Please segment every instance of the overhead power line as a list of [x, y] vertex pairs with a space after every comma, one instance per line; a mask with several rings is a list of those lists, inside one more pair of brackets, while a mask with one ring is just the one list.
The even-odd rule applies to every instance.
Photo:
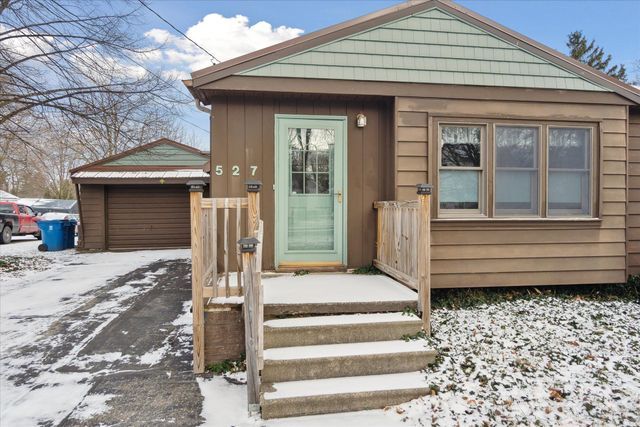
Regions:
[[163, 17], [149, 6], [142, 1], [144, 0], [137, 0], [140, 4], [151, 12], [168, 25], [174, 30], [180, 34], [192, 43], [197, 47], [207, 54], [215, 61], [219, 63], [221, 61], [215, 57], [212, 53], [207, 50], [192, 39], [166, 19]]

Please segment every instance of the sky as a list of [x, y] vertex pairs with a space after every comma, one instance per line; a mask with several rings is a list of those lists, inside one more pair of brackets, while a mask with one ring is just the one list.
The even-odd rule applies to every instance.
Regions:
[[[299, 1], [237, 0], [195, 1], [151, 0], [148, 4], [152, 9], [203, 47], [221, 61], [387, 7], [402, 2], [395, 0], [347, 0]], [[550, 47], [565, 53], [567, 35], [574, 30], [582, 30], [588, 38], [593, 38], [612, 55], [614, 63], [624, 63], [630, 70], [633, 61], [640, 60], [640, 0], [609, 0], [591, 1], [569, 0], [542, 1], [518, 0], [459, 0], [459, 4]], [[161, 51], [150, 66], [158, 67], [181, 78], [188, 78], [191, 71], [211, 65], [210, 57], [150, 12], [145, 12], [140, 19], [139, 32], [151, 44], [162, 45]], [[201, 149], [208, 149], [208, 116], [194, 108], [187, 108], [182, 124], [187, 131], [193, 132]]]

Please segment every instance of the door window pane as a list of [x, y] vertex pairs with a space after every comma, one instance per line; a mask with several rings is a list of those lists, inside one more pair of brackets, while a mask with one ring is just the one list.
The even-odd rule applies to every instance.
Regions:
[[496, 163], [495, 188], [495, 206], [497, 215], [520, 214], [536, 214], [538, 210], [538, 128], [534, 128], [510, 126], [497, 126], [495, 137]]
[[590, 213], [591, 197], [591, 130], [583, 128], [549, 128], [549, 143], [548, 154], [549, 158], [548, 185], [548, 208], [550, 216], [588, 215]]
[[290, 193], [288, 199], [288, 218], [287, 251], [312, 251], [335, 250], [334, 216], [335, 200], [333, 193], [335, 129], [305, 128], [288, 128], [289, 144], [290, 168]]
[[332, 187], [335, 131], [334, 129], [294, 128], [288, 128], [289, 145], [291, 194], [302, 195], [329, 194]]
[[441, 209], [479, 209], [479, 185], [481, 172], [472, 170], [442, 170], [440, 173], [440, 205]]

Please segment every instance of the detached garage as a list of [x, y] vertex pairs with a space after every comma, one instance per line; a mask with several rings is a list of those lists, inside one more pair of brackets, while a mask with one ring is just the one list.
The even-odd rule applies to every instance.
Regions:
[[80, 234], [78, 247], [83, 249], [114, 250], [153, 249], [188, 247], [190, 243], [190, 227], [189, 194], [185, 182], [194, 179], [209, 181], [209, 174], [204, 170], [210, 154], [167, 139], [162, 139], [72, 170], [71, 175], [78, 194], [80, 217]]

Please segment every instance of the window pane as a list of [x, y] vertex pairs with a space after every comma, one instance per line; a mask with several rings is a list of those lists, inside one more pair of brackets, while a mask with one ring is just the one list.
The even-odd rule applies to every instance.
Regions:
[[479, 186], [481, 171], [465, 170], [459, 171], [451, 170], [440, 170], [440, 186], [439, 193], [441, 209], [479, 209]]
[[317, 194], [316, 174], [314, 173], [306, 173], [305, 176], [305, 194]]
[[480, 167], [481, 163], [480, 152], [481, 154], [481, 127], [445, 126], [441, 127], [441, 166], [448, 166], [473, 167]]
[[302, 194], [304, 193], [303, 184], [304, 174], [302, 173], [292, 173], [291, 176], [291, 193], [294, 194]]
[[590, 129], [562, 128], [550, 128], [549, 133], [549, 169], [590, 169], [590, 142], [591, 138], [590, 133]]
[[330, 185], [329, 174], [327, 173], [319, 173], [318, 176], [317, 186], [318, 190], [318, 194], [329, 194], [330, 192]]
[[496, 127], [496, 167], [503, 167], [528, 168], [536, 168], [538, 163], [537, 160], [537, 154], [538, 128], [512, 127]]
[[568, 171], [552, 172], [550, 169], [549, 176], [549, 216], [574, 215], [576, 214], [585, 215], [589, 213], [590, 196], [590, 180], [588, 172], [574, 172]]
[[527, 170], [496, 170], [496, 175], [495, 194], [496, 214], [506, 214], [521, 213], [536, 214], [538, 211], [538, 175], [537, 170], [533, 171]]
[[591, 195], [590, 196], [591, 176], [591, 129], [559, 128], [550, 128], [549, 133], [549, 148], [548, 207], [550, 216], [588, 215], [590, 211]]
[[303, 166], [304, 152], [302, 151], [292, 151], [290, 152], [291, 160], [291, 171], [295, 172], [299, 172], [303, 171]]
[[496, 150], [495, 203], [497, 215], [514, 214], [536, 214], [538, 210], [538, 128], [499, 126], [496, 130], [495, 140]]

